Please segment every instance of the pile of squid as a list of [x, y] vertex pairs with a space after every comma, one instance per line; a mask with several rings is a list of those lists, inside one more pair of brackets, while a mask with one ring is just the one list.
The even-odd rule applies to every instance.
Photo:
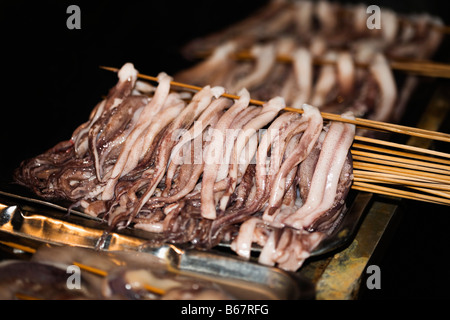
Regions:
[[[189, 243], [198, 249], [209, 249], [222, 242], [231, 243], [231, 248], [240, 256], [250, 258], [254, 245], [261, 249], [258, 262], [288, 270], [297, 270], [323, 238], [337, 226], [346, 209], [345, 199], [352, 183], [352, 160], [349, 150], [355, 134], [355, 125], [345, 122], [325, 122], [317, 108], [306, 104], [299, 107], [299, 113], [285, 111], [285, 100], [280, 97], [271, 98], [262, 106], [251, 105], [249, 91], [243, 88], [235, 100], [223, 97], [224, 87], [207, 85], [194, 94], [171, 89], [171, 77], [164, 73], [158, 74], [158, 85], [154, 86], [137, 80], [137, 71], [131, 63], [126, 63], [118, 73], [118, 81], [105, 98], [95, 106], [88, 120], [77, 128], [70, 139], [31, 159], [25, 160], [15, 172], [15, 181], [28, 187], [45, 199], [67, 199], [87, 214], [102, 218], [113, 228], [133, 227], [160, 234], [164, 242], [177, 243]], [[350, 119], [355, 118], [350, 111], [341, 116]]]
[[344, 5], [327, 1], [302, 1], [272, 0], [246, 19], [223, 30], [190, 42], [184, 48], [185, 56], [204, 59], [174, 75], [175, 80], [203, 86], [207, 84], [224, 86], [234, 95], [244, 87], [250, 91], [252, 98], [265, 101], [275, 96], [283, 96], [287, 105], [299, 107], [305, 103], [315, 106], [323, 112], [340, 114], [350, 110], [357, 117], [372, 119], [378, 121], [398, 123], [403, 116], [409, 99], [419, 80], [416, 76], [395, 75], [390, 66], [390, 60], [426, 60], [431, 58], [441, 43], [444, 34], [439, 29], [443, 24], [441, 20], [428, 14], [401, 15], [388, 8], [379, 8], [379, 28], [371, 28], [367, 26], [370, 16], [369, 5]]

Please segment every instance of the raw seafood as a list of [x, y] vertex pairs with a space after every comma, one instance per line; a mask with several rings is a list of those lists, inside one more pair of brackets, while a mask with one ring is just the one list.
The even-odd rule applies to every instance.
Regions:
[[[334, 226], [345, 207], [345, 197], [352, 183], [350, 149], [354, 134], [354, 125], [336, 122], [323, 126], [323, 120], [318, 108], [305, 104], [299, 107], [301, 113], [284, 111], [284, 98], [274, 97], [261, 107], [251, 105], [249, 92], [245, 89], [240, 90], [241, 97], [235, 101], [222, 97], [225, 88], [206, 86], [192, 96], [188, 102], [181, 98], [181, 93], [172, 91], [169, 76], [163, 73], [159, 75], [159, 84], [151, 94], [140, 92], [135, 84], [136, 69], [128, 62], [119, 72], [119, 81], [106, 98], [93, 111], [90, 119], [75, 130], [72, 139], [62, 142], [46, 152], [22, 163], [15, 173], [16, 181], [29, 187], [44, 198], [69, 200], [90, 215], [103, 218], [114, 228], [125, 228], [129, 226], [161, 234], [165, 241], [175, 243], [190, 243], [198, 248], [210, 248], [222, 241], [233, 242], [232, 248], [240, 255], [247, 257], [253, 242], [265, 247], [261, 260], [291, 270], [298, 268], [328, 230]], [[349, 111], [342, 117], [353, 117]]]

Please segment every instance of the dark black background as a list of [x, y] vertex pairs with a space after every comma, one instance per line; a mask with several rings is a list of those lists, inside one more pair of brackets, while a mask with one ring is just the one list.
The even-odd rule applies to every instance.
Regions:
[[[189, 40], [222, 28], [243, 18], [268, 1], [243, 1], [229, 0], [225, 1], [123, 1], [119, 2], [103, 1], [8, 1], [2, 1], [0, 5], [0, 36], [2, 57], [0, 69], [1, 86], [0, 141], [0, 180], [8, 182], [11, 178], [11, 172], [21, 160], [35, 155], [70, 137], [74, 129], [87, 119], [92, 108], [116, 82], [115, 74], [99, 69], [100, 64], [119, 67], [126, 62], [133, 62], [140, 72], [156, 76], [161, 70], [171, 74], [194, 63], [183, 58], [180, 53], [182, 46]], [[450, 298], [450, 273], [447, 261], [450, 242], [448, 230], [450, 219], [449, 207], [435, 206], [411, 201], [405, 203], [405, 211], [380, 263], [382, 275], [382, 289], [365, 293], [360, 297], [365, 298]], [[446, 24], [450, 25], [449, 11], [445, 1], [377, 1], [369, 3], [389, 7], [399, 12], [409, 13], [426, 11], [443, 18]], [[66, 26], [67, 15], [66, 10], [70, 4], [77, 4], [81, 10], [81, 30], [69, 30]], [[447, 41], [435, 59], [439, 61], [447, 61], [449, 56]], [[441, 131], [450, 132], [448, 119]], [[429, 92], [424, 90], [422, 100], [427, 101]]]
[[[225, 9], [210, 1], [177, 2], [165, 1], [123, 1], [119, 2], [103, 1], [72, 2], [66, 1], [43, 1], [36, 2], [12, 1], [8, 3], [2, 2], [0, 12], [1, 16], [2, 50], [7, 55], [3, 60], [2, 72], [6, 86], [2, 85], [3, 100], [2, 111], [8, 113], [8, 121], [4, 116], [0, 144], [7, 150], [15, 150], [1, 160], [9, 168], [15, 165], [18, 159], [32, 156], [62, 139], [67, 139], [78, 124], [86, 121], [91, 109], [116, 81], [116, 74], [98, 69], [100, 65], [119, 67], [126, 62], [132, 62], [139, 71], [152, 75], [164, 71], [171, 74], [193, 63], [182, 58], [180, 51], [183, 44], [188, 40], [229, 24], [248, 15], [260, 1], [251, 1], [244, 5], [237, 1], [229, 1]], [[67, 15], [66, 10], [70, 4], [77, 4], [81, 10], [81, 30], [69, 30], [66, 26]], [[239, 11], [230, 9], [239, 6]]]

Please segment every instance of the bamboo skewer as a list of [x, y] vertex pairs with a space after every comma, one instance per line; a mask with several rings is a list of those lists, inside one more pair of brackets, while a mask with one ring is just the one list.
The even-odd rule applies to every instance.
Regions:
[[[441, 204], [450, 205], [450, 162], [446, 158], [450, 155], [439, 153], [439, 155], [445, 159], [440, 158], [436, 155], [433, 156], [418, 154], [419, 151], [428, 155], [431, 150], [391, 143], [391, 147], [404, 150], [400, 151], [374, 146], [377, 141], [376, 139], [369, 138], [365, 140], [371, 143], [371, 145], [366, 145], [359, 143], [354, 143], [351, 150], [353, 159], [354, 175], [353, 189], [380, 194]], [[378, 140], [381, 145], [386, 145], [385, 141]], [[414, 153], [407, 152], [408, 149], [414, 150]]]
[[368, 183], [358, 182], [354, 182], [352, 187], [353, 189], [367, 192], [381, 194], [389, 196], [424, 201], [437, 204], [441, 204], [450, 205], [450, 200], [447, 200], [440, 197], [431, 196], [420, 193], [410, 192], [393, 188], [386, 187]]
[[445, 34], [450, 34], [450, 26], [442, 26], [436, 25], [432, 27], [439, 31]]
[[[431, 77], [450, 78], [450, 65], [445, 63], [439, 63], [427, 61], [416, 60], [412, 60], [408, 61], [389, 61], [390, 67], [394, 70], [408, 72], [423, 76]], [[237, 60], [253, 60], [254, 56], [248, 51], [242, 51], [233, 55], [233, 58]], [[312, 62], [316, 65], [332, 65], [336, 63], [333, 61], [319, 58], [315, 58]], [[277, 55], [276, 60], [282, 63], [292, 63], [293, 61], [292, 57], [285, 55]], [[359, 62], [355, 62], [355, 66], [359, 68], [368, 68], [371, 64]]]
[[22, 300], [42, 300], [42, 299], [35, 297], [34, 297], [20, 293], [16, 293], [15, 296], [17, 299]]
[[[383, 148], [372, 146], [364, 145], [357, 143], [353, 143], [353, 148], [356, 149], [363, 149], [371, 151], [374, 151], [378, 153], [385, 153], [393, 155], [400, 156], [408, 158], [412, 158], [418, 160], [423, 160], [426, 162], [433, 162], [436, 168], [441, 166], [438, 163], [450, 165], [450, 161], [449, 160], [432, 157], [418, 154], [405, 152], [394, 150]], [[428, 151], [432, 151], [434, 150], [423, 149]], [[443, 154], [446, 155], [448, 154]]]
[[427, 172], [415, 170], [394, 167], [387, 165], [372, 164], [358, 161], [354, 161], [353, 164], [354, 168], [361, 169], [373, 172], [382, 173], [393, 173], [405, 176], [409, 176], [420, 175], [420, 177], [427, 178], [431, 182], [450, 183], [450, 178], [445, 176]]
[[446, 198], [450, 199], [450, 193], [448, 192], [441, 191], [432, 189], [416, 187], [410, 187], [413, 189], [432, 194], [434, 194], [442, 198]]

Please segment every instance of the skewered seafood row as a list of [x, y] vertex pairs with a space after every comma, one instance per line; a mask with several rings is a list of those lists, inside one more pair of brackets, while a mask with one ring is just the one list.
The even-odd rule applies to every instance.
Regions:
[[[361, 3], [357, 4], [340, 4], [332, 1], [284, 0], [270, 0], [256, 12], [245, 19], [220, 31], [194, 40], [188, 43], [183, 50], [186, 56], [193, 57], [211, 52], [226, 42], [234, 41], [240, 51], [256, 44], [274, 41], [289, 37], [295, 40], [297, 46], [323, 51], [327, 49], [332, 50], [346, 50], [353, 51], [360, 47], [370, 48], [377, 52], [383, 53], [390, 59], [425, 59], [432, 56], [442, 40], [442, 33], [440, 29], [443, 25], [442, 20], [426, 13], [418, 14], [399, 14], [389, 8], [381, 7], [378, 15], [371, 17], [374, 11], [370, 10], [369, 5]], [[377, 28], [368, 27], [368, 21], [370, 25], [376, 22]]]
[[[16, 181], [30, 188], [39, 196], [49, 199], [67, 199], [92, 216], [103, 217], [112, 227], [123, 228], [130, 226], [161, 234], [165, 241], [175, 243], [190, 243], [199, 248], [210, 248], [222, 241], [232, 242], [232, 248], [241, 256], [249, 257], [252, 242], [263, 246], [260, 262], [295, 271], [327, 232], [331, 232], [341, 218], [345, 208], [345, 199], [352, 182], [352, 162], [349, 150], [355, 131], [354, 125], [338, 122], [324, 123], [318, 108], [303, 104], [303, 114], [283, 111], [285, 100], [276, 96], [261, 106], [250, 105], [250, 93], [245, 89], [240, 90], [240, 99], [232, 100], [221, 96], [225, 88], [206, 86], [185, 101], [185, 93], [171, 90], [171, 77], [164, 73], [158, 74], [159, 84], [155, 87], [137, 80], [137, 72], [131, 63], [126, 63], [118, 73], [119, 81], [110, 91], [107, 97], [94, 108], [89, 119], [75, 130], [70, 140], [64, 141], [42, 154], [23, 162], [15, 173]], [[353, 117], [350, 112], [341, 116]]]
[[[324, 112], [340, 114], [350, 110], [357, 117], [396, 123], [400, 121], [412, 92], [419, 82], [416, 76], [396, 77], [390, 68], [389, 60], [425, 60], [431, 58], [441, 43], [443, 35], [440, 29], [443, 24], [439, 18], [424, 14], [400, 15], [388, 8], [380, 8], [380, 28], [367, 28], [369, 16], [366, 4], [344, 5], [327, 1], [300, 1], [272, 0], [249, 17], [223, 30], [190, 42], [184, 49], [185, 55], [191, 57], [208, 57], [175, 75], [175, 80], [203, 86], [207, 84], [224, 86], [234, 95], [244, 87], [249, 90], [253, 98], [265, 101], [274, 96], [283, 96], [287, 105], [300, 107], [304, 102], [313, 105]], [[250, 54], [254, 59], [236, 59], [242, 52]], [[288, 63], [278, 61], [280, 57], [292, 61]]]
[[[287, 105], [298, 108], [305, 103], [316, 106], [320, 111], [339, 114], [349, 111], [353, 112], [357, 117], [364, 117], [379, 121], [390, 121], [394, 117], [395, 107], [399, 105], [407, 90], [411, 90], [411, 79], [403, 83], [403, 88], [399, 88], [388, 61], [384, 54], [362, 48], [358, 52], [352, 53], [348, 51], [329, 51], [318, 54], [305, 47], [296, 47], [292, 39], [283, 38], [282, 40], [252, 46], [251, 50], [254, 60], [236, 60], [234, 55], [238, 53], [234, 41], [228, 42], [218, 47], [212, 56], [192, 67], [177, 73], [174, 77], [176, 81], [192, 83], [199, 86], [207, 84], [224, 86], [231, 93], [236, 94], [244, 88], [248, 89], [253, 99], [265, 101], [274, 96], [280, 96], [284, 98]], [[292, 58], [292, 63], [281, 63], [276, 60], [279, 56]], [[318, 67], [314, 62], [318, 57], [328, 62]], [[369, 68], [359, 68], [360, 64], [367, 64]]]

